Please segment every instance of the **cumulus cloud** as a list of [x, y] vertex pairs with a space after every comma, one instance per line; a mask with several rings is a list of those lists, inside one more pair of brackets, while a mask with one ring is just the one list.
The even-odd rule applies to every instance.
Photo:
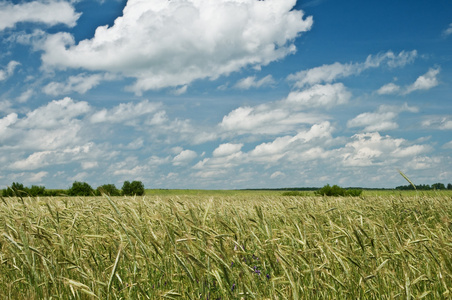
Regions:
[[309, 85], [314, 85], [320, 83], [330, 83], [338, 79], [348, 77], [353, 75], [357, 75], [366, 70], [372, 68], [377, 68], [384, 64], [392, 68], [401, 67], [409, 63], [413, 62], [417, 55], [417, 50], [407, 52], [403, 51], [396, 55], [391, 51], [373, 56], [369, 55], [365, 61], [360, 63], [352, 63], [344, 64], [337, 62], [328, 65], [324, 65], [307, 70], [305, 70], [292, 74], [286, 78], [290, 81], [295, 81], [294, 86], [300, 88]]
[[344, 148], [338, 152], [342, 152], [343, 163], [345, 166], [360, 167], [375, 165], [394, 165], [400, 158], [407, 157], [414, 158], [418, 154], [430, 151], [430, 147], [425, 145], [404, 145], [408, 142], [404, 139], [395, 139], [387, 135], [383, 136], [376, 132], [373, 133], [367, 133], [357, 134], [352, 137], [354, 140], [346, 144]]
[[[155, 113], [162, 107], [162, 103], [156, 103], [145, 100], [135, 104], [136, 103], [131, 102], [127, 103], [122, 103], [116, 106], [109, 110], [107, 109], [103, 109], [93, 114], [90, 119], [92, 123], [101, 123], [105, 122], [116, 123], [122, 123], [127, 122], [131, 125], [135, 124], [134, 120], [137, 120], [138, 116], [149, 115]], [[157, 115], [153, 115], [153, 118], [161, 119], [165, 117], [158, 113]]]
[[385, 94], [397, 94], [406, 95], [419, 90], [428, 90], [438, 85], [439, 83], [437, 77], [440, 72], [440, 68], [438, 67], [436, 68], [430, 68], [428, 72], [418, 77], [415, 82], [407, 86], [401, 87], [393, 83], [389, 83], [383, 86], [377, 90], [377, 93], [382, 95]]
[[430, 68], [428, 72], [427, 73], [423, 75], [418, 77], [414, 83], [406, 88], [406, 90], [403, 94], [408, 94], [414, 91], [421, 90], [428, 90], [438, 85], [439, 83], [437, 77], [437, 76], [440, 72], [440, 68], [436, 68]]
[[222, 121], [219, 125], [220, 129], [227, 134], [231, 135], [254, 134], [278, 134], [294, 130], [297, 125], [304, 124], [313, 124], [327, 119], [328, 117], [320, 114], [303, 112], [303, 110], [316, 109], [328, 109], [338, 105], [346, 104], [352, 95], [341, 82], [336, 84], [316, 85], [304, 90], [291, 92], [287, 98], [274, 102], [253, 107], [249, 106], [240, 107], [230, 112], [228, 115], [224, 116]]
[[35, 152], [30, 155], [25, 159], [16, 161], [11, 164], [10, 168], [14, 170], [33, 170], [37, 169], [51, 165], [64, 164], [78, 160], [86, 159], [87, 155], [91, 150], [94, 145], [90, 143], [82, 146], [78, 146], [71, 148], [67, 148], [59, 150], [51, 150]]
[[50, 26], [58, 24], [64, 24], [70, 27], [75, 26], [77, 21], [81, 14], [75, 12], [74, 7], [69, 2], [54, 0], [50, 0], [48, 1], [34, 1], [17, 4], [5, 1], [0, 2], [0, 31], [14, 27], [17, 23], [26, 22], [41, 23]]
[[252, 88], [259, 88], [265, 86], [270, 86], [274, 84], [275, 82], [272, 76], [273, 75], [268, 75], [263, 78], [259, 80], [257, 80], [256, 76], [250, 76], [243, 79], [237, 82], [234, 87], [238, 89], [246, 90]]
[[414, 113], [418, 112], [418, 108], [409, 106], [405, 103], [403, 106], [399, 106], [381, 105], [376, 112], [368, 112], [360, 114], [347, 122], [347, 128], [364, 127], [363, 131], [371, 132], [376, 131], [383, 131], [392, 130], [398, 128], [398, 125], [395, 120], [401, 112], [407, 111]]
[[377, 93], [381, 95], [388, 94], [397, 94], [399, 93], [401, 89], [400, 86], [397, 85], [393, 83], [388, 83], [377, 90]]
[[184, 165], [188, 164], [189, 163], [194, 159], [197, 157], [197, 153], [195, 151], [189, 150], [182, 150], [178, 155], [174, 157], [173, 161], [173, 165], [177, 166]]
[[226, 143], [218, 146], [213, 152], [213, 156], [216, 157], [226, 156], [239, 152], [243, 146], [243, 144], [238, 144]]
[[296, 51], [293, 41], [300, 33], [310, 30], [313, 23], [312, 17], [303, 18], [303, 11], [293, 10], [296, 0], [270, 0], [266, 1], [244, 0], [221, 0], [217, 1], [203, 0], [174, 1], [160, 0], [145, 1], [141, 0], [129, 0], [123, 11], [123, 16], [116, 19], [114, 25], [98, 27], [93, 38], [75, 44], [74, 38], [68, 33], [59, 33], [47, 37], [42, 46], [43, 51], [42, 59], [45, 67], [66, 68], [81, 68], [93, 71], [103, 71], [120, 73], [138, 79], [131, 89], [137, 93], [151, 89], [189, 85], [194, 80], [206, 78], [213, 79], [238, 71], [245, 67], [261, 67]]
[[291, 92], [285, 101], [285, 103], [293, 108], [295, 107], [302, 108], [324, 108], [328, 109], [338, 105], [342, 105], [347, 103], [351, 97], [351, 94], [345, 87], [342, 83], [338, 83], [334, 84], [330, 84], [322, 85], [318, 84], [304, 90]]
[[91, 111], [91, 108], [87, 102], [83, 101], [77, 102], [70, 98], [68, 97], [61, 100], [56, 100], [52, 101], [46, 105], [38, 108], [28, 113], [25, 118], [21, 119], [17, 126], [24, 128], [57, 128], [66, 125], [71, 124], [74, 119]]
[[3, 69], [0, 69], [0, 81], [3, 81], [7, 79], [11, 76], [12, 76], [16, 68], [16, 67], [20, 65], [20, 63], [16, 61], [10, 61], [7, 66]]
[[75, 76], [70, 76], [66, 82], [52, 82], [43, 87], [43, 92], [48, 95], [57, 96], [67, 94], [74, 92], [81, 94], [83, 94], [100, 84], [103, 81], [108, 80], [112, 80], [116, 77], [108, 74], [99, 74], [87, 75], [86, 73], [82, 73]]

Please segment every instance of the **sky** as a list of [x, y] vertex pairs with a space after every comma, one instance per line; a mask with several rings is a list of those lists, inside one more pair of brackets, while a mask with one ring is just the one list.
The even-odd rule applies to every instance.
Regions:
[[452, 183], [452, 1], [404, 0], [397, 1], [269, 0], [56, 0], [10, 1], [0, 0], [0, 188], [15, 182], [52, 188], [69, 188], [75, 180], [87, 182], [94, 187], [112, 183], [121, 188], [123, 181], [141, 180], [146, 188], [215, 189], [318, 187], [328, 184], [374, 188], [390, 188], [408, 184], [399, 173], [399, 169], [417, 184]]

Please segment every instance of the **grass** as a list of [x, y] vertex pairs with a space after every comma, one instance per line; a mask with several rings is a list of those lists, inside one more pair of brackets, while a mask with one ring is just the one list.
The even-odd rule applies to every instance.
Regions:
[[450, 193], [424, 194], [398, 194], [340, 198], [284, 196], [276, 193], [243, 193], [148, 195], [143, 197], [29, 198], [3, 198], [0, 202], [0, 299], [300, 299], [452, 299], [452, 198]]

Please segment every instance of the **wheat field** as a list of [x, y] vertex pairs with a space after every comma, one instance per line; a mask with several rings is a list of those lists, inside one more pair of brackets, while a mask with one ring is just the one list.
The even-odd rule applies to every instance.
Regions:
[[130, 197], [93, 197], [3, 198], [0, 202], [0, 299], [452, 299], [452, 198], [450, 194], [433, 194], [368, 195], [361, 197], [286, 197], [273, 193], [245, 193], [232, 195], [178, 195]]

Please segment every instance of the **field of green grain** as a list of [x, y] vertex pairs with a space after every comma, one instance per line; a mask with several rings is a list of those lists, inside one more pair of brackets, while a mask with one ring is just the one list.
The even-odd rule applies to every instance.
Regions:
[[383, 195], [368, 193], [361, 197], [284, 197], [277, 193], [218, 193], [147, 195], [143, 197], [29, 198], [2, 198], [0, 202], [0, 299], [422, 299], [452, 299], [452, 193], [410, 194], [399, 193]]

